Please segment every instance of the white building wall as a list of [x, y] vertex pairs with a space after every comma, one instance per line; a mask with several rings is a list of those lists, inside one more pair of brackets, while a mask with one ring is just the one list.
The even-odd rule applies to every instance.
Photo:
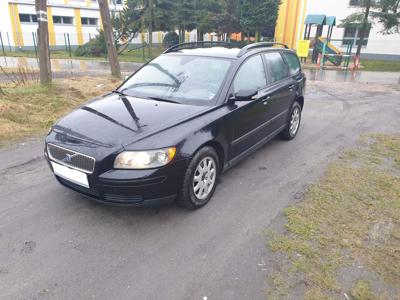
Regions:
[[[98, 33], [98, 31], [101, 27], [101, 19], [97, 1], [95, 0], [47, 0], [53, 16], [68, 16], [73, 18], [73, 24], [53, 24], [56, 47], [65, 47], [65, 35], [69, 35], [71, 45], [74, 46], [78, 45], [78, 34], [79, 32], [75, 12], [77, 8], [80, 12], [80, 17], [88, 17], [97, 19], [97, 25], [88, 25], [82, 24], [82, 28], [83, 43], [87, 42], [90, 38], [94, 38]], [[18, 36], [23, 36], [23, 47], [34, 47], [34, 37], [37, 31], [37, 23], [33, 23], [23, 22], [12, 24], [12, 20], [10, 16], [9, 3], [16, 7], [14, 14], [14, 19], [20, 14], [27, 14], [36, 15], [35, 4], [35, 0], [0, 0], [0, 30], [6, 50], [8, 51], [8, 38], [12, 48], [19, 48], [18, 37], [14, 42], [14, 36], [13, 31], [18, 32]], [[110, 0], [110, 11], [121, 11], [124, 5], [113, 5], [114, 1]], [[49, 27], [49, 34], [52, 35], [52, 31]], [[19, 33], [19, 26], [21, 29]]]
[[100, 12], [97, 10], [81, 9], [80, 14], [81, 12], [81, 17], [86, 17], [95, 18], [99, 21], [98, 22], [96, 26], [92, 25], [86, 25], [82, 24], [83, 40], [84, 44], [90, 40], [90, 38], [94, 38], [98, 33], [99, 28], [100, 29], [101, 18], [100, 17]]
[[14, 38], [11, 33], [12, 31], [11, 21], [9, 9], [8, 5], [8, 1], [0, 0], [0, 31], [2, 34], [2, 39], [4, 44], [8, 49], [8, 44], [13, 45], [15, 44]]

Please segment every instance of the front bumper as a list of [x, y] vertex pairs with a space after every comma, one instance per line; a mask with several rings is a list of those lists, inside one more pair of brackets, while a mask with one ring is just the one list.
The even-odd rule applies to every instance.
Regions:
[[[110, 170], [101, 174], [87, 174], [90, 188], [86, 188], [56, 175], [57, 180], [63, 185], [83, 195], [99, 202], [116, 205], [145, 206], [168, 203], [174, 201], [183, 181], [183, 177], [187, 167], [187, 160], [181, 160], [173, 162], [159, 169], [139, 170]], [[46, 160], [48, 161], [50, 168], [53, 172], [48, 155], [45, 153]]]

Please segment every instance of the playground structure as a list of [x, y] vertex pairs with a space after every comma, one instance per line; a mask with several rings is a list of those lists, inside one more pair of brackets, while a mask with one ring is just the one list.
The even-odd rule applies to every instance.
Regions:
[[[331, 62], [335, 66], [341, 66], [346, 69], [349, 68], [350, 60], [353, 56], [352, 51], [353, 44], [351, 43], [346, 45], [346, 51], [344, 52], [334, 46], [332, 42], [343, 42], [343, 40], [337, 39], [331, 39], [333, 30], [336, 25], [336, 16], [328, 16], [321, 14], [319, 15], [307, 15], [305, 22], [304, 40], [310, 40], [313, 49], [311, 59], [312, 63], [317, 64], [321, 67], [325, 66], [327, 61]], [[326, 24], [328, 27], [327, 36], [323, 38], [323, 29]], [[311, 38], [311, 31], [313, 27], [316, 27], [315, 36]]]

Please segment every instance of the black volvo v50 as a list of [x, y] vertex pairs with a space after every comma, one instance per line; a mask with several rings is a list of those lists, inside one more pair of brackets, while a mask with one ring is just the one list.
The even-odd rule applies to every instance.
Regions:
[[294, 52], [276, 44], [258, 43], [239, 48], [231, 48], [225, 44], [190, 43], [174, 46], [155, 59], [146, 64], [130, 77], [116, 90], [83, 105], [61, 119], [53, 126], [46, 139], [45, 156], [58, 181], [65, 186], [104, 203], [139, 205], [175, 201], [189, 209], [201, 208], [210, 200], [216, 187], [218, 176], [237, 162], [279, 134], [283, 139], [292, 140], [298, 133], [304, 101], [305, 79], [298, 58]]

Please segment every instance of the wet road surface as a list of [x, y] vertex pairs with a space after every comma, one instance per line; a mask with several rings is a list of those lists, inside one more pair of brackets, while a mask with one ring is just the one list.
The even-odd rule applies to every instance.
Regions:
[[317, 180], [323, 173], [325, 167], [342, 150], [353, 145], [363, 132], [398, 132], [400, 128], [400, 92], [398, 86], [347, 83], [309, 82], [301, 129], [295, 140], [287, 142], [276, 139], [223, 175], [212, 201], [199, 211], [190, 212], [173, 205], [159, 208], [127, 208], [104, 206], [88, 200], [58, 184], [42, 158], [43, 145], [41, 140], [31, 140], [0, 151], [0, 299], [204, 299], [265, 299], [266, 271], [265, 229], [282, 211], [284, 207], [298, 201], [307, 186]]

